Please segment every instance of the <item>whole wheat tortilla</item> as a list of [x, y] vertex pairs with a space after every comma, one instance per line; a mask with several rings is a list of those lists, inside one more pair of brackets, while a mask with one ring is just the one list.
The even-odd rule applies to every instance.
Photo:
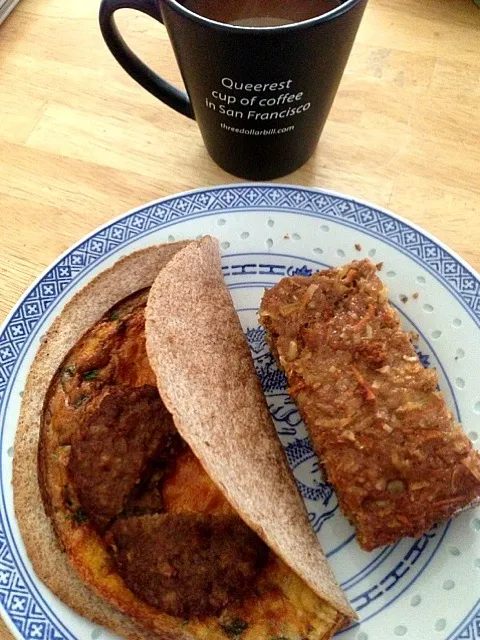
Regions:
[[[194, 255], [183, 254], [179, 271], [168, 272], [179, 278], [180, 294], [187, 293], [182, 282], [192, 283], [192, 274], [187, 271], [189, 281], [181, 271], [191, 258], [195, 259], [209, 247], [212, 253], [217, 252], [214, 270], [218, 270], [218, 250], [211, 238], [203, 243], [183, 242], [149, 248], [130, 255], [99, 275], [69, 302], [46, 334], [29, 373], [23, 399], [19, 426], [16, 437], [13, 476], [15, 511], [26, 548], [38, 576], [62, 600], [74, 610], [97, 624], [107, 627], [121, 636], [133, 640], [191, 640], [191, 634], [169, 624], [150, 632], [108, 604], [88, 587], [88, 575], [79, 576], [58, 544], [50, 519], [46, 516], [40, 494], [37, 466], [39, 431], [45, 398], [52, 379], [68, 353], [83, 335], [116, 303], [143, 288], [151, 286], [157, 276], [176, 255], [191, 246], [195, 249]], [[254, 401], [253, 408], [247, 413], [253, 418], [249, 433], [255, 432], [255, 419], [261, 431], [258, 438], [261, 455], [251, 459], [251, 464], [260, 466], [249, 468], [246, 478], [250, 486], [254, 478], [263, 477], [266, 466], [271, 467], [271, 475], [280, 481], [276, 494], [269, 489], [271, 481], [266, 482], [267, 491], [253, 492], [251, 501], [263, 515], [252, 525], [256, 512], [246, 495], [240, 515], [267, 540], [272, 549], [277, 551], [291, 535], [286, 560], [293, 554], [292, 540], [297, 537], [300, 561], [293, 562], [295, 571], [305, 563], [311, 563], [323, 577], [317, 581], [324, 589], [320, 592], [315, 586], [313, 590], [350, 618], [354, 616], [335, 583], [313, 533], [308, 525], [304, 508], [291, 477], [265, 407], [255, 394], [261, 393], [249, 354], [247, 366], [244, 361], [238, 364], [248, 378], [252, 376], [244, 402]], [[225, 352], [220, 341], [210, 345], [229, 360], [234, 353], [244, 358], [246, 344], [241, 333], [233, 337], [232, 346]], [[274, 527], [263, 525], [272, 515], [279, 518], [279, 528], [288, 527], [291, 531], [285, 536]], [[223, 483], [228, 480], [220, 468], [218, 472], [211, 474], [214, 480], [219, 476], [221, 487], [229, 499], [230, 495]], [[231, 435], [239, 436], [238, 453], [245, 449], [244, 439], [237, 428]], [[272, 499], [278, 501], [278, 510], [255, 501]], [[211, 388], [212, 402], [201, 400], [200, 410], [219, 400]], [[218, 282], [213, 289], [211, 302], [216, 310]], [[199, 346], [192, 354], [202, 353], [204, 348], [201, 334]], [[235, 403], [230, 401], [225, 410], [235, 410]], [[229, 312], [235, 314], [227, 291]], [[223, 422], [235, 426], [225, 413]], [[235, 499], [237, 492], [234, 486], [229, 488]], [[155, 358], [156, 366], [161, 358], [160, 351]], [[192, 331], [192, 325], [187, 322], [187, 331]], [[301, 550], [302, 546], [311, 547], [310, 551]], [[302, 577], [310, 584], [308, 573]], [[291, 506], [286, 505], [289, 499], [294, 499]], [[221, 467], [223, 463], [220, 457], [217, 464]], [[188, 404], [195, 400], [187, 396]], [[285, 494], [279, 501], [277, 494]], [[239, 329], [238, 319], [234, 334]], [[196, 322], [194, 314], [193, 325], [195, 331]]]
[[350, 619], [357, 617], [337, 583], [308, 520], [304, 504], [299, 494], [271, 419], [244, 334], [223, 277], [217, 240], [206, 237], [181, 249], [160, 272], [151, 289], [147, 305], [146, 318], [147, 354], [156, 376], [161, 397], [174, 419], [175, 425], [211, 477], [241, 517], [291, 569], [299, 575], [316, 594]]
[[45, 397], [52, 379], [67, 354], [87, 330], [93, 325], [116, 303], [142, 288], [149, 287], [162, 268], [175, 253], [186, 246], [188, 242], [179, 242], [138, 251], [119, 261], [110, 269], [103, 272], [83, 289], [67, 304], [46, 335], [31, 367], [24, 393], [19, 425], [15, 439], [13, 469], [13, 482], [15, 511], [25, 545], [37, 576], [64, 602], [78, 613], [98, 624], [107, 627], [119, 635], [132, 640], [188, 640], [191, 635], [165, 630], [164, 634], [153, 633], [135, 624], [131, 618], [120, 613], [86, 587], [68, 561], [67, 555], [59, 547], [50, 519], [46, 516], [40, 493], [37, 471], [37, 455], [40, 425]]

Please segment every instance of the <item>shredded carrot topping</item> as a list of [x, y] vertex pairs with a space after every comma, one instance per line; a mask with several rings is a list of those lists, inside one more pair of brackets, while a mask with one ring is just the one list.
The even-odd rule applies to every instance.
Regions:
[[376, 397], [371, 388], [367, 384], [364, 378], [358, 369], [353, 365], [351, 365], [352, 370], [358, 382], [362, 392], [367, 401], [375, 401]]

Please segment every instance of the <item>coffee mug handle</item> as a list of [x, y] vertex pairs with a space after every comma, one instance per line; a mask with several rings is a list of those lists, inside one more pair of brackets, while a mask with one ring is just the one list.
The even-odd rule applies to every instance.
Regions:
[[167, 105], [184, 115], [193, 119], [195, 118], [189, 97], [183, 92], [164, 80], [156, 74], [132, 52], [120, 34], [115, 22], [114, 15], [117, 10], [125, 8], [135, 9], [155, 19], [163, 24], [162, 18], [158, 6], [158, 0], [102, 0], [99, 13], [100, 28], [104, 39], [111, 52], [118, 62], [130, 76], [148, 91]]

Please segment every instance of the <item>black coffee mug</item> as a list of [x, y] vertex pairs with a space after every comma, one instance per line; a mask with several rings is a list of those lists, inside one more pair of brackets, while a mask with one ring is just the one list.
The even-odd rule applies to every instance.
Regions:
[[[228, 172], [247, 179], [264, 180], [280, 177], [297, 169], [313, 154], [326, 121], [353, 44], [367, 0], [348, 0], [328, 13], [306, 21], [272, 27], [249, 27], [220, 23], [194, 13], [175, 0], [103, 0], [100, 9], [100, 27], [106, 43], [121, 66], [141, 85], [159, 99], [185, 116], [196, 119], [208, 151], [217, 164]], [[167, 28], [184, 81], [187, 93], [179, 90], [154, 73], [129, 49], [119, 33], [114, 20], [115, 11], [123, 8], [137, 9], [163, 23]]]

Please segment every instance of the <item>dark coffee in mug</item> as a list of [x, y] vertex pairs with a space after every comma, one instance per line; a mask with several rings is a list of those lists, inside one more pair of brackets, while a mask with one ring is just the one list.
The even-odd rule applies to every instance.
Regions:
[[277, 26], [299, 22], [311, 19], [327, 13], [341, 5], [343, 0], [180, 0], [181, 4], [193, 12], [212, 20], [238, 26], [265, 27]]
[[[267, 180], [288, 174], [303, 165], [314, 153], [344, 71], [367, 0], [101, 0], [100, 24], [105, 41], [116, 58], [129, 74], [156, 97], [180, 113], [197, 121], [206, 147], [212, 158], [226, 171], [247, 179]], [[116, 12], [125, 8], [136, 9], [163, 23], [168, 31], [183, 78], [186, 92], [174, 87], [150, 69], [130, 50], [118, 31], [114, 17]]]

